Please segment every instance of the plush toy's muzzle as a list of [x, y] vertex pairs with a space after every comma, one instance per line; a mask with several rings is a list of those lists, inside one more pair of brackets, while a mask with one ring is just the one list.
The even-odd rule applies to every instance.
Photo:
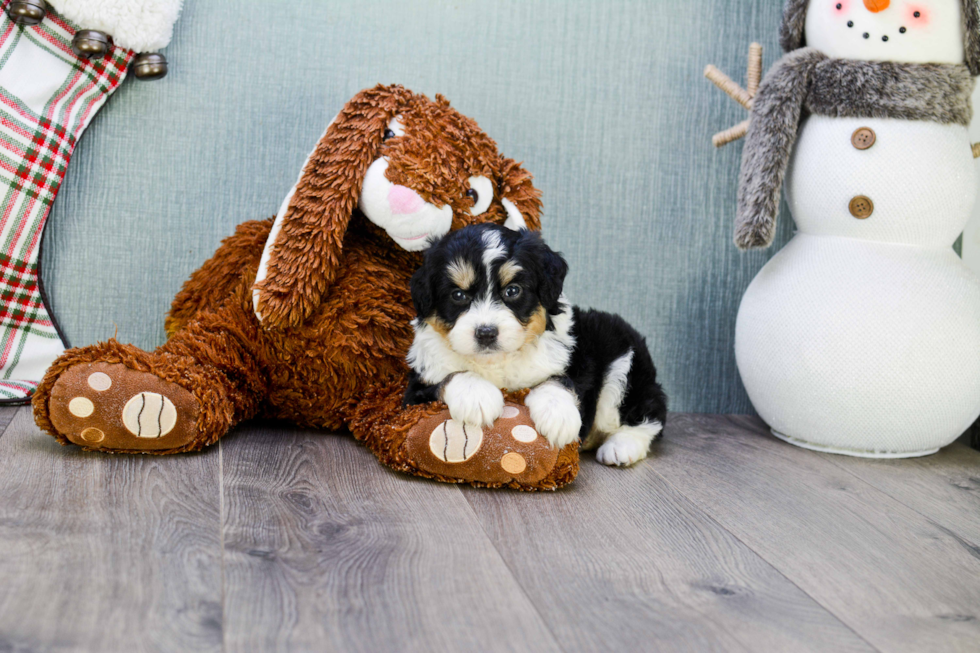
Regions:
[[385, 156], [372, 163], [367, 172], [359, 201], [359, 209], [371, 222], [383, 229], [399, 247], [408, 251], [424, 251], [432, 240], [440, 238], [450, 230], [453, 220], [453, 209], [447, 204], [438, 206], [426, 201], [412, 188], [390, 182], [386, 175], [390, 162]]

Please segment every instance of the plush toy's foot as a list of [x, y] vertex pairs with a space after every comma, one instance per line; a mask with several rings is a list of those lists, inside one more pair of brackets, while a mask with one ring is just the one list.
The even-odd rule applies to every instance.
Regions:
[[490, 427], [482, 428], [453, 420], [447, 409], [428, 415], [419, 421], [408, 431], [403, 444], [404, 456], [426, 475], [449, 482], [464, 482], [487, 487], [510, 487], [523, 490], [556, 489], [574, 480], [578, 467], [578, 441], [560, 449], [553, 448], [537, 431], [526, 407], [513, 403], [507, 403], [501, 417]]
[[190, 448], [198, 438], [197, 425], [199, 410], [198, 401], [190, 392], [151, 373], [133, 370], [120, 363], [91, 362], [74, 365], [63, 372], [53, 385], [48, 402], [49, 418], [56, 432], [72, 443], [94, 450], [106, 450], [119, 453], [160, 453]]

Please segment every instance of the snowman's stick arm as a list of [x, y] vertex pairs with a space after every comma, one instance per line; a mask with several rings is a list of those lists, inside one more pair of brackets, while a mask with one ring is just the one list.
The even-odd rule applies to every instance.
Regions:
[[721, 147], [742, 138], [747, 134], [751, 120], [747, 119], [737, 125], [716, 134], [712, 137], [712, 142], [715, 147]]
[[[749, 52], [747, 68], [747, 88], [743, 88], [713, 65], [708, 65], [705, 69], [704, 75], [730, 97], [737, 101], [742, 107], [751, 112], [754, 98], [758, 90], [762, 76], [763, 56], [763, 47], [758, 43], [752, 43], [749, 47]], [[737, 125], [713, 135], [712, 141], [715, 147], [721, 147], [744, 137], [748, 130], [748, 121], [743, 121]]]
[[719, 88], [736, 101], [746, 109], [751, 111], [752, 103], [752, 98], [750, 93], [714, 66], [709, 64], [706, 68], [704, 72], [705, 77], [711, 81]]
[[754, 97], [758, 90], [762, 78], [763, 50], [762, 45], [756, 42], [752, 42], [749, 47], [749, 53], [747, 75], [747, 92], [750, 97]]
[[972, 144], [972, 153], [974, 158], [980, 158], [980, 143], [976, 143]]

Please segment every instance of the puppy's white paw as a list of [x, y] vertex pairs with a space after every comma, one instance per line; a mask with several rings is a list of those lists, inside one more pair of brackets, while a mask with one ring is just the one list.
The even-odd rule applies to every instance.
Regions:
[[455, 375], [444, 388], [443, 398], [449, 409], [453, 419], [460, 422], [482, 426], [492, 426], [503, 412], [504, 400], [501, 390], [491, 383], [480, 377], [470, 373], [463, 373]]
[[599, 447], [596, 453], [596, 458], [600, 463], [611, 466], [630, 466], [647, 457], [650, 446], [650, 439], [641, 435], [625, 432], [617, 432], [608, 437], [606, 441]]
[[533, 389], [526, 397], [525, 404], [538, 431], [554, 448], [561, 448], [578, 439], [582, 424], [581, 415], [574, 395], [560, 384], [548, 382]]

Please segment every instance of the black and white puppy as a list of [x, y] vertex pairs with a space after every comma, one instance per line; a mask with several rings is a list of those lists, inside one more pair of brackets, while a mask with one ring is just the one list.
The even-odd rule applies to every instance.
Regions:
[[598, 447], [597, 460], [608, 465], [630, 465], [646, 457], [651, 444], [661, 433], [666, 416], [666, 398], [656, 379], [656, 370], [643, 337], [618, 316], [569, 306], [561, 292], [568, 264], [533, 231], [514, 231], [491, 224], [479, 224], [451, 233], [428, 249], [423, 266], [412, 277], [411, 289], [417, 317], [413, 323], [415, 338], [407, 359], [412, 370], [405, 398], [406, 406], [442, 399], [448, 406], [453, 420], [488, 427], [501, 415], [504, 405], [502, 390], [532, 389], [524, 401], [539, 432], [558, 449], [580, 438], [585, 449]]

